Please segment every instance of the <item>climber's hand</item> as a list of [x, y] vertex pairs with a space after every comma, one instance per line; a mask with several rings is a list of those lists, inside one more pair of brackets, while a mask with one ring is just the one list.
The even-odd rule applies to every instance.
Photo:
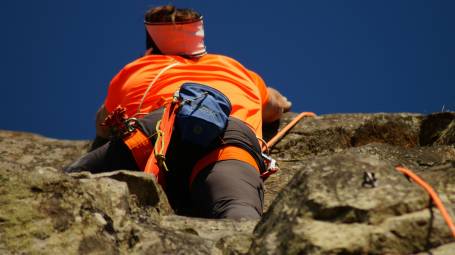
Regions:
[[291, 109], [292, 103], [278, 91], [272, 88], [268, 87], [267, 89], [269, 95], [268, 100], [262, 114], [263, 121], [266, 123], [274, 122], [282, 117], [283, 113], [287, 112]]
[[104, 122], [104, 121], [108, 114], [107, 110], [103, 104], [99, 109], [96, 114], [96, 135], [97, 137], [106, 138], [106, 139], [110, 137], [110, 132], [108, 128], [108, 127], [100, 125]]

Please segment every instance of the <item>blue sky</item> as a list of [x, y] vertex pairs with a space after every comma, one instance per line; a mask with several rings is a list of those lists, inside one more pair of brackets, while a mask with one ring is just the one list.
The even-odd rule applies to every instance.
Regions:
[[55, 138], [76, 139], [88, 139], [94, 137], [94, 115], [99, 105], [103, 102], [110, 79], [126, 64], [142, 55], [144, 48], [143, 12], [149, 7], [171, 3], [179, 7], [190, 7], [201, 12], [205, 18], [206, 42], [209, 51], [234, 57], [247, 67], [261, 74], [268, 85], [280, 89], [293, 103], [293, 112], [313, 111], [318, 114], [372, 112], [413, 112], [427, 114], [445, 109], [455, 111], [455, 1], [403, 0], [365, 1], [361, 0], [267, 1], [250, 0], [218, 1], [125, 1], [117, 0], [103, 1], [83, 0], [69, 1], [47, 0], [38, 1], [26, 0], [22, 1], [4, 1], [0, 10], [2, 58], [0, 72], [2, 79], [2, 94], [0, 106], [3, 111], [0, 129], [27, 131]]

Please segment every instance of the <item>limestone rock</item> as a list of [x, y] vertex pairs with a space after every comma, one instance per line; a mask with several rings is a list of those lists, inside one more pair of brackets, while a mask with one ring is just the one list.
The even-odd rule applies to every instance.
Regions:
[[215, 246], [222, 250], [234, 253], [244, 254], [247, 253], [253, 238], [252, 232], [257, 223], [257, 220], [246, 220], [246, 219], [238, 221], [226, 220], [220, 220], [204, 219], [183, 217], [173, 215], [175, 216], [167, 216], [162, 218], [161, 225], [167, 228], [188, 233], [191, 233], [205, 239], [212, 240]]
[[119, 249], [114, 245], [118, 240], [115, 230], [128, 224], [128, 218], [125, 217], [130, 210], [130, 203], [128, 199], [128, 191], [126, 185], [117, 181], [106, 179], [101, 180], [95, 183], [91, 182], [81, 182], [63, 174], [55, 169], [38, 167], [31, 171], [15, 170], [0, 168], [1, 183], [0, 188], [0, 223], [1, 247], [11, 253], [24, 253], [73, 254], [99, 248], [98, 245], [102, 245], [106, 251], [114, 253]]
[[89, 179], [95, 179], [108, 178], [123, 182], [127, 185], [130, 195], [133, 196], [138, 205], [142, 207], [153, 207], [159, 215], [165, 215], [172, 214], [173, 211], [162, 188], [157, 184], [153, 176], [142, 172], [123, 170], [94, 174], [88, 172], [72, 173], [69, 175], [80, 180]]

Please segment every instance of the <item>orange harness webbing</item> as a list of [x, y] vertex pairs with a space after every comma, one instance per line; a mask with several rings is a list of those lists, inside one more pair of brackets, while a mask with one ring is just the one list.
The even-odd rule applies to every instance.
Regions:
[[148, 159], [153, 149], [153, 145], [145, 134], [139, 129], [135, 129], [135, 130], [122, 139], [131, 152], [140, 171], [144, 171]]
[[449, 228], [454, 238], [455, 238], [455, 226], [450, 216], [439, 197], [432, 187], [412, 171], [411, 170], [401, 166], [397, 166], [396, 169], [398, 171], [410, 178], [419, 185], [428, 193], [438, 209]]
[[174, 123], [177, 110], [179, 106], [177, 102], [171, 102], [166, 105], [164, 110], [162, 119], [157, 125], [157, 139], [155, 143], [154, 148], [148, 160], [144, 170], [147, 173], [152, 173], [157, 179], [158, 183], [165, 187], [165, 174], [163, 170], [168, 170], [165, 161], [165, 156], [171, 140]]
[[257, 163], [253, 156], [248, 152], [242, 148], [230, 145], [227, 145], [212, 151], [197, 162], [193, 168], [190, 177], [189, 181], [190, 189], [193, 182], [199, 173], [208, 166], [218, 161], [229, 160], [238, 160], [246, 163], [254, 167], [259, 174], [260, 171]]

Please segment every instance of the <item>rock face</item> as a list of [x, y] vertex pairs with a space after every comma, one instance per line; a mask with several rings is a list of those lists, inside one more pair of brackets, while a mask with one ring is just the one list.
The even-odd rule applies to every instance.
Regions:
[[[455, 113], [439, 113], [426, 116], [415, 114], [348, 114], [326, 115], [302, 120], [271, 151], [282, 169], [266, 181], [266, 212], [261, 221], [208, 220], [178, 216], [173, 213], [163, 192], [150, 176], [135, 172], [123, 171], [93, 175], [88, 173], [65, 175], [60, 169], [83, 153], [90, 144], [86, 141], [66, 141], [50, 139], [31, 134], [6, 131], [0, 131], [0, 254], [241, 254], [454, 254], [455, 241], [439, 212], [431, 203], [428, 196], [420, 187], [403, 176], [394, 167], [399, 164], [412, 169], [432, 185], [453, 217], [455, 209]], [[288, 114], [279, 126], [284, 126], [296, 114]]]

